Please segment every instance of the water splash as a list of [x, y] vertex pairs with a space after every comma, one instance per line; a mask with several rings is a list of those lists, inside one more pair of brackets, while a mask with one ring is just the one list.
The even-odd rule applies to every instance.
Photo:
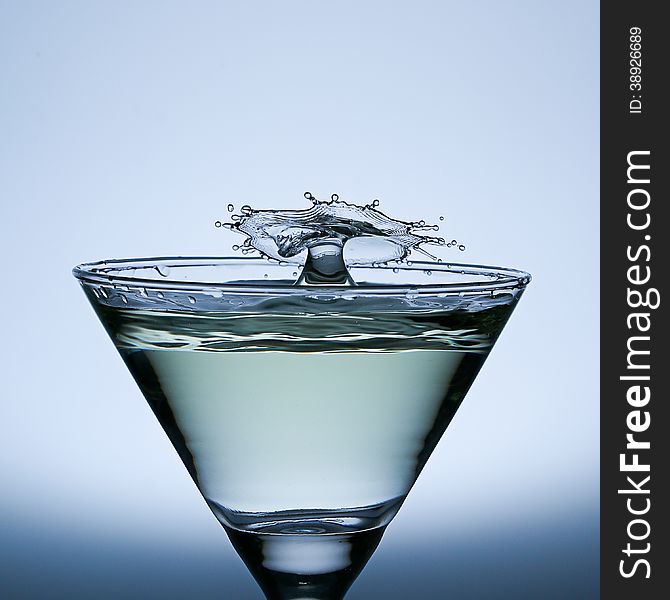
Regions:
[[303, 270], [297, 283], [340, 285], [355, 285], [346, 266], [361, 265], [376, 265], [405, 260], [413, 250], [436, 260], [424, 247], [428, 245], [445, 246], [445, 240], [440, 237], [421, 235], [422, 231], [436, 231], [440, 227], [426, 224], [423, 220], [416, 222], [393, 219], [378, 210], [379, 200], [374, 200], [369, 204], [361, 206], [343, 201], [334, 193], [328, 201], [319, 201], [309, 191], [303, 196], [312, 202], [311, 208], [298, 210], [256, 210], [247, 205], [242, 206], [239, 213], [231, 216], [232, 223], [223, 223], [224, 227], [247, 236], [240, 248], [243, 255], [258, 251], [267, 258], [303, 265]]

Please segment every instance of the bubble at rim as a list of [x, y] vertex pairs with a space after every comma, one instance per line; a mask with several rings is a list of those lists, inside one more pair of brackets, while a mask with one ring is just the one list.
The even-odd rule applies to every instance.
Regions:
[[407, 293], [433, 295], [468, 293], [481, 293], [523, 289], [531, 280], [531, 275], [525, 271], [502, 267], [457, 263], [418, 261], [371, 266], [351, 265], [348, 270], [355, 272], [363, 269], [388, 270], [390, 278], [400, 278], [403, 271], [418, 273], [428, 270], [432, 272], [431, 279], [438, 279], [441, 272], [464, 277], [470, 276], [487, 277], [486, 281], [427, 283], [365, 283], [355, 286], [300, 285], [287, 281], [268, 280], [264, 282], [219, 282], [187, 281], [174, 279], [169, 275], [159, 279], [124, 275], [123, 273], [135, 269], [149, 269], [163, 266], [173, 270], [182, 267], [231, 266], [258, 265], [272, 270], [280, 268], [297, 270], [295, 264], [271, 262], [264, 258], [254, 257], [204, 256], [170, 256], [103, 260], [78, 264], [71, 272], [82, 283], [112, 286], [120, 286], [140, 290], [147, 288], [189, 292], [198, 291], [206, 292], [239, 293], [264, 296], [311, 295], [315, 292], [344, 295], [357, 294], [387, 296], [399, 296]]

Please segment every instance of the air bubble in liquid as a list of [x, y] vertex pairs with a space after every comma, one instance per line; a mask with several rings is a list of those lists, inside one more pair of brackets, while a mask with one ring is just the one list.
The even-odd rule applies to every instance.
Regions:
[[188, 299], [191, 304], [195, 304], [196, 302], [196, 298], [192, 296], [188, 296]]

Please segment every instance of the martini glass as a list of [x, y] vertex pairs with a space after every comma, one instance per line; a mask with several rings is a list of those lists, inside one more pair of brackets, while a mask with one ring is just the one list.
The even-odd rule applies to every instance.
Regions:
[[265, 259], [200, 257], [115, 260], [79, 265], [73, 272], [120, 354], [207, 503], [268, 599], [340, 600], [369, 559], [455, 413], [531, 278], [527, 273], [511, 269], [432, 262], [347, 269], [356, 285], [310, 285], [293, 265], [270, 263]]

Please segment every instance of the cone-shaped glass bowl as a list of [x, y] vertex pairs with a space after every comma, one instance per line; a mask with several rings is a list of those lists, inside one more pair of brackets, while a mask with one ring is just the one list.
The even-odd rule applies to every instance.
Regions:
[[269, 599], [309, 598], [322, 600], [342, 598], [373, 552], [464, 397], [531, 278], [522, 271], [490, 267], [420, 262], [389, 267], [350, 267], [355, 286], [297, 284], [299, 267], [248, 258], [150, 258], [89, 263], [75, 267], [74, 273], [141, 390], [208, 504]]

